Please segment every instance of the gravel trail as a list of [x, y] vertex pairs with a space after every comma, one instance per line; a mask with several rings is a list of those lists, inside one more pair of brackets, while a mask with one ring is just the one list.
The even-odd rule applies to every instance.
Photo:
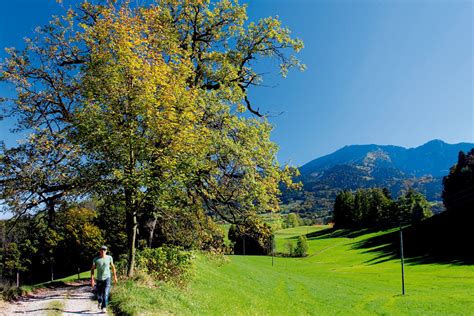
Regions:
[[34, 315], [105, 315], [109, 313], [102, 313], [98, 308], [89, 284], [82, 282], [69, 283], [65, 286], [58, 287], [50, 289], [42, 289], [38, 290], [33, 293], [14, 302], [6, 303], [1, 306], [0, 315], [17, 315], [21, 314]]

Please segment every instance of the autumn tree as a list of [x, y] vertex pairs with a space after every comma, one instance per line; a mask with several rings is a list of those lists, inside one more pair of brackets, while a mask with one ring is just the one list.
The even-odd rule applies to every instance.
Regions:
[[[97, 194], [118, 197], [125, 207], [129, 257], [128, 274], [133, 274], [138, 221], [139, 215], [145, 213], [170, 221], [190, 213], [206, 215], [193, 217], [197, 221], [204, 220], [208, 214], [213, 214], [231, 223], [244, 226], [255, 213], [277, 210], [280, 182], [292, 187], [293, 168], [279, 166], [276, 159], [277, 146], [270, 141], [271, 125], [266, 121], [265, 114], [248, 99], [248, 89], [261, 83], [263, 77], [251, 67], [260, 58], [274, 58], [278, 60], [281, 74], [285, 76], [291, 67], [303, 67], [296, 58], [286, 53], [301, 50], [302, 41], [290, 37], [290, 31], [276, 18], [266, 18], [254, 23], [247, 23], [246, 6], [225, 0], [214, 3], [207, 1], [160, 0], [148, 6], [136, 7], [127, 2], [109, 1], [105, 6], [84, 2], [76, 9], [70, 9], [63, 18], [55, 18], [35, 39], [29, 40], [25, 51], [10, 50], [10, 55], [2, 66], [2, 80], [12, 83], [18, 91], [17, 97], [6, 101], [4, 105], [10, 115], [17, 115], [20, 129], [31, 131], [34, 138], [40, 136], [58, 145], [37, 147], [30, 141], [31, 148], [41, 153], [56, 147], [60, 155], [56, 158], [47, 158], [42, 173], [54, 176], [54, 181], [45, 184], [49, 191], [45, 205], [58, 194], [64, 199], [85, 195]], [[23, 182], [27, 167], [18, 175], [10, 176], [2, 172], [2, 196], [9, 198], [16, 196], [29, 197], [29, 193], [45, 187], [42, 183], [32, 189], [12, 194], [13, 178]], [[12, 155], [4, 147], [2, 155], [6, 166], [12, 166]], [[24, 163], [43, 159], [44, 154], [33, 153]], [[254, 115], [250, 118], [239, 114], [246, 110]], [[25, 203], [19, 202], [10, 206], [24, 207]], [[180, 226], [161, 225], [173, 229]], [[191, 225], [195, 230], [202, 225]]]

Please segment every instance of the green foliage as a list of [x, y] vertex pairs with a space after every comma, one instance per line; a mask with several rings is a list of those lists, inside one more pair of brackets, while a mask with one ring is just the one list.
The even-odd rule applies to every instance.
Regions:
[[289, 213], [287, 216], [287, 222], [286, 220], [287, 226], [288, 227], [296, 227], [301, 225], [302, 223], [302, 221], [299, 215], [300, 214], [294, 213]]
[[302, 235], [301, 234], [298, 238], [296, 247], [294, 250], [294, 255], [298, 257], [303, 257], [307, 256], [307, 253], [309, 248], [306, 236]]
[[289, 256], [294, 256], [295, 248], [294, 243], [290, 240], [289, 239], [285, 245], [286, 251]]
[[396, 207], [398, 212], [398, 216], [402, 221], [407, 222], [416, 222], [432, 216], [431, 207], [429, 203], [426, 199], [422, 194], [410, 189], [406, 194], [401, 196], [396, 203]]
[[340, 192], [335, 199], [334, 208], [334, 219], [336, 227], [341, 228], [347, 228], [368, 227], [397, 225], [400, 221], [405, 222], [417, 222], [432, 216], [431, 208], [430, 204], [422, 194], [410, 189], [395, 201], [392, 200], [387, 190], [376, 188], [371, 189], [360, 189], [355, 192], [347, 191]]
[[0, 289], [1, 299], [5, 300], [6, 301], [12, 301], [17, 299], [22, 296], [26, 295], [29, 291], [28, 291], [23, 287], [16, 287], [16, 285], [13, 285], [9, 283], [0, 283]]
[[335, 200], [334, 207], [334, 221], [338, 227], [345, 227], [353, 221], [352, 216], [352, 211], [354, 208], [354, 196], [351, 191], [343, 191], [337, 195]]
[[97, 225], [101, 230], [106, 243], [110, 245], [115, 259], [118, 260], [120, 255], [126, 254], [128, 249], [127, 242], [126, 217], [126, 212], [124, 204], [120, 197], [117, 197], [113, 195], [105, 195], [97, 204]]
[[467, 154], [461, 151], [458, 156], [458, 162], [450, 170], [449, 174], [443, 178], [443, 183], [444, 187], [442, 195], [444, 204], [447, 210], [461, 213], [472, 216], [472, 211], [474, 208], [474, 148]]
[[60, 267], [69, 267], [74, 273], [78, 269], [82, 270], [88, 268], [91, 264], [92, 257], [97, 253], [97, 250], [105, 241], [102, 230], [97, 225], [97, 211], [81, 206], [74, 206], [58, 213], [57, 218], [58, 228], [56, 231], [61, 237], [61, 238], [54, 252], [54, 261], [58, 263], [58, 270], [62, 275], [67, 274], [67, 269]]
[[192, 254], [183, 250], [181, 247], [165, 246], [157, 248], [146, 248], [137, 252], [137, 265], [138, 269], [157, 280], [161, 280], [166, 282], [171, 281], [177, 284], [182, 284], [188, 280], [192, 266]]
[[159, 246], [163, 244], [170, 244], [182, 246], [186, 249], [195, 249], [217, 251], [222, 251], [224, 247], [224, 230], [219, 225], [215, 223], [212, 217], [205, 215], [201, 209], [197, 208], [194, 212], [190, 213], [179, 211], [168, 213], [166, 217], [163, 213], [154, 218], [151, 218], [146, 221], [150, 239], [147, 246]]
[[17, 244], [13, 242], [9, 242], [1, 249], [0, 256], [1, 260], [0, 265], [0, 271], [2, 272], [2, 276], [7, 278], [11, 280], [15, 280], [16, 273], [22, 271], [26, 269], [25, 264], [27, 262], [22, 262], [21, 258], [21, 254], [19, 248]]
[[97, 216], [97, 212], [88, 208], [80, 207], [72, 207], [59, 214], [58, 223], [61, 225], [62, 233], [64, 237], [62, 241], [64, 247], [71, 247], [82, 256], [96, 252], [99, 246], [105, 243], [105, 242], [102, 232], [95, 223]]
[[5, 250], [0, 250], [5, 260], [6, 265], [2, 265], [3, 277], [7, 278], [13, 282], [16, 278], [16, 271], [20, 271], [20, 280], [21, 284], [50, 280], [52, 274], [56, 278], [76, 273], [77, 269], [84, 270], [90, 268], [92, 258], [97, 251], [98, 246], [104, 243], [102, 232], [96, 224], [97, 213], [93, 210], [83, 207], [76, 206], [58, 211], [55, 220], [56, 225], [54, 229], [48, 226], [48, 218], [39, 214], [30, 218], [17, 221], [15, 227], [10, 227], [14, 223], [6, 222], [6, 229], [12, 229], [9, 235], [5, 236]]

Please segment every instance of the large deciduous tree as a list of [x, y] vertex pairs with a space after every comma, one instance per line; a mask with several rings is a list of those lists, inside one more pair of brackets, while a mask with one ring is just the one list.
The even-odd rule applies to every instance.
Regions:
[[[18, 92], [17, 97], [4, 103], [10, 115], [18, 115], [20, 128], [31, 131], [34, 136], [45, 135], [45, 139], [58, 142], [68, 149], [53, 145], [59, 156], [47, 157], [44, 145], [23, 160], [23, 164], [45, 160], [41, 172], [55, 177], [44, 185], [24, 186], [23, 191], [12, 191], [13, 183], [23, 183], [28, 169], [14, 167], [14, 151], [2, 149], [2, 163], [7, 171], [1, 173], [2, 195], [14, 208], [21, 210], [31, 192], [40, 197], [46, 185], [49, 194], [42, 200], [46, 206], [59, 193], [58, 198], [92, 192], [118, 197], [125, 205], [129, 255], [129, 275], [133, 274], [138, 216], [146, 211], [155, 218], [173, 222], [173, 218], [191, 218], [205, 220], [211, 213], [233, 224], [244, 225], [255, 213], [278, 210], [279, 185], [282, 181], [291, 187], [294, 170], [288, 167], [282, 168], [276, 160], [277, 146], [270, 141], [271, 125], [266, 121], [265, 114], [248, 99], [248, 89], [262, 82], [262, 76], [251, 67], [260, 58], [275, 58], [279, 61], [281, 74], [285, 76], [290, 68], [303, 66], [288, 52], [302, 49], [302, 41], [290, 37], [290, 32], [277, 18], [265, 18], [256, 23], [247, 23], [246, 6], [233, 1], [219, 1], [157, 0], [151, 5], [139, 7], [123, 2], [109, 1], [107, 5], [97, 5], [85, 2], [62, 18], [56, 18], [33, 40], [29, 40], [24, 53], [12, 50], [2, 67], [2, 79], [14, 84]], [[168, 224], [159, 226], [175, 230], [181, 226]], [[16, 149], [23, 155], [29, 151], [21, 146]], [[239, 115], [246, 110], [254, 116]], [[36, 149], [35, 142], [28, 142], [31, 148]], [[201, 225], [186, 225], [196, 229]]]

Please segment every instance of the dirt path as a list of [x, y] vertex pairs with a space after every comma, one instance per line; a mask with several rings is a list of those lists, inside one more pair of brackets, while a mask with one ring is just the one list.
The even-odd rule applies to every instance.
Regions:
[[5, 304], [0, 311], [0, 315], [16, 315], [20, 314], [37, 315], [49, 315], [53, 316], [60, 315], [107, 315], [98, 309], [97, 304], [91, 291], [90, 285], [80, 281], [80, 283], [71, 283], [65, 286], [49, 289], [42, 289], [37, 291], [26, 297], [22, 298], [15, 302]]

